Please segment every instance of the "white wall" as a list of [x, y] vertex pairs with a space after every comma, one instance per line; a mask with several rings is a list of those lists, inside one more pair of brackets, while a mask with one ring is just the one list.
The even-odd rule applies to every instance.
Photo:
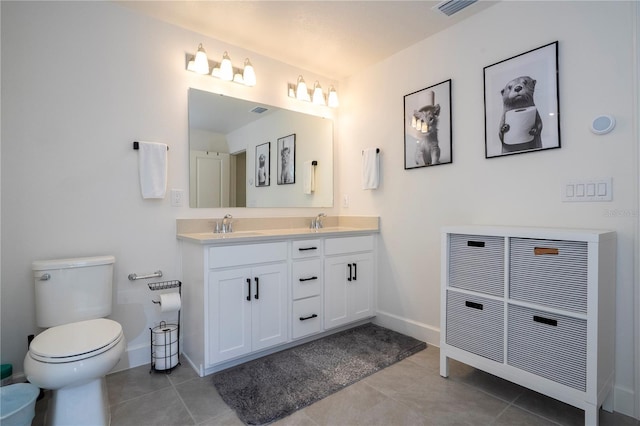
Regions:
[[[189, 86], [290, 109], [332, 117], [333, 111], [288, 99], [287, 84], [302, 74], [311, 81], [318, 79], [336, 85], [335, 81], [184, 30], [143, 16], [111, 2], [2, 2], [2, 164], [2, 241], [1, 362], [13, 364], [15, 373], [20, 373], [27, 346], [27, 335], [38, 332], [35, 324], [31, 264], [32, 260], [102, 254], [115, 254], [115, 305], [112, 317], [123, 324], [128, 344], [128, 356], [122, 366], [149, 363], [149, 330], [160, 318], [145, 282], [127, 280], [128, 273], [146, 273], [161, 269], [165, 279], [179, 279], [178, 246], [175, 236], [175, 218], [219, 218], [230, 212], [236, 217], [279, 216], [315, 216], [318, 209], [195, 209], [171, 207], [170, 200], [142, 200], [139, 188], [137, 154], [131, 147], [135, 139], [169, 143], [168, 188], [182, 188], [188, 193], [188, 137], [187, 100]], [[249, 56], [258, 74], [258, 84], [254, 89], [185, 71], [185, 53], [194, 51], [201, 41], [209, 53], [228, 51], [235, 64]]]
[[[340, 190], [336, 200], [348, 193], [351, 201], [348, 209], [341, 208], [341, 214], [380, 214], [382, 227], [379, 262], [378, 321], [439, 344], [440, 228], [448, 224], [497, 224], [615, 229], [618, 236], [616, 366], [615, 410], [634, 415], [634, 286], [638, 292], [634, 268], [638, 218], [638, 139], [634, 132], [639, 114], [634, 108], [634, 41], [635, 11], [632, 2], [503, 2], [443, 32], [429, 38], [348, 79], [341, 101], [339, 171]], [[557, 40], [559, 44], [559, 80], [562, 148], [485, 160], [484, 133], [483, 67]], [[403, 95], [452, 78], [453, 164], [405, 171], [403, 167]], [[595, 203], [562, 203], [560, 197], [562, 184], [565, 180], [613, 177], [613, 202]], [[379, 190], [361, 191], [358, 165], [363, 147], [381, 147], [382, 177]], [[589, 123], [597, 114], [613, 114], [619, 123], [612, 133], [600, 137], [589, 132]]]

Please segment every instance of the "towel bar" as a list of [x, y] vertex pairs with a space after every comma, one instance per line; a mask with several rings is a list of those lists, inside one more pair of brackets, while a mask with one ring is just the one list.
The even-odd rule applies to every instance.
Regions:
[[[138, 150], [139, 148], [139, 143], [138, 141], [134, 141], [133, 144], [133, 148], [134, 150]], [[168, 152], [169, 148], [167, 145], [167, 150]]]

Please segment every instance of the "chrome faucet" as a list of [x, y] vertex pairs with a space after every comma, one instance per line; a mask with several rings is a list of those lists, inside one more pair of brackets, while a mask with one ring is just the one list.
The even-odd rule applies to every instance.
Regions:
[[222, 221], [222, 225], [221, 232], [224, 233], [231, 233], [233, 232], [232, 225], [232, 220], [233, 218], [231, 214], [226, 214], [223, 219]]
[[319, 229], [323, 228], [322, 218], [326, 217], [326, 213], [320, 213], [313, 219], [312, 219], [310, 228], [313, 229]]

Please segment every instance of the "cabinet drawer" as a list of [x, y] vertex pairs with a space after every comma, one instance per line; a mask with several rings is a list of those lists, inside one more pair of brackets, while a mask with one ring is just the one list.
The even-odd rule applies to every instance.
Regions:
[[322, 255], [322, 245], [321, 240], [315, 239], [313, 240], [294, 240], [292, 243], [292, 259], [315, 257]]
[[585, 320], [554, 314], [514, 305], [508, 305], [508, 328], [507, 363], [515, 367], [582, 391], [586, 391], [586, 360], [587, 324]]
[[319, 296], [309, 298], [296, 301], [293, 304], [292, 324], [293, 324], [292, 336], [294, 339], [320, 332], [322, 324], [322, 307], [320, 295]]
[[504, 254], [505, 246], [503, 237], [456, 234], [449, 234], [449, 286], [475, 291], [502, 297], [504, 293], [504, 265], [505, 261]]
[[294, 261], [292, 269], [292, 297], [295, 300], [312, 296], [319, 295], [322, 287], [322, 263], [320, 259], [309, 259], [311, 260]]
[[209, 268], [218, 268], [281, 261], [287, 260], [287, 242], [276, 242], [274, 243], [244, 245], [235, 245], [212, 247], [209, 250]]
[[587, 252], [588, 248], [586, 242], [515, 238], [511, 238], [510, 262], [511, 266], [509, 297], [514, 299], [570, 311], [583, 313], [587, 313]]
[[325, 254], [330, 255], [350, 253], [356, 252], [369, 251], [373, 250], [374, 242], [372, 234], [366, 236], [335, 238], [330, 238], [325, 241]]
[[446, 330], [446, 342], [450, 345], [499, 362], [503, 362], [504, 356], [504, 303], [502, 302], [482, 297], [465, 294], [454, 291], [447, 291]]

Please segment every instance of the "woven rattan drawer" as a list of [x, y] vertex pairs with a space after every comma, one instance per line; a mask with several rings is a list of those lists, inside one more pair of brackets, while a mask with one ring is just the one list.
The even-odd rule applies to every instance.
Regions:
[[504, 358], [504, 334], [503, 330], [504, 318], [504, 303], [499, 301], [449, 290], [447, 296], [446, 342], [450, 345], [495, 361], [502, 362]]
[[455, 234], [449, 234], [449, 279], [448, 286], [475, 291], [497, 296], [504, 296], [504, 237]]
[[515, 367], [582, 391], [586, 391], [586, 346], [587, 338], [586, 334], [587, 324], [586, 320], [560, 315], [552, 314], [537, 310], [509, 304], [508, 309], [508, 326], [507, 363]]
[[587, 313], [587, 242], [563, 241], [518, 238], [512, 238], [510, 256], [510, 285], [509, 296], [513, 299], [579, 313]]

